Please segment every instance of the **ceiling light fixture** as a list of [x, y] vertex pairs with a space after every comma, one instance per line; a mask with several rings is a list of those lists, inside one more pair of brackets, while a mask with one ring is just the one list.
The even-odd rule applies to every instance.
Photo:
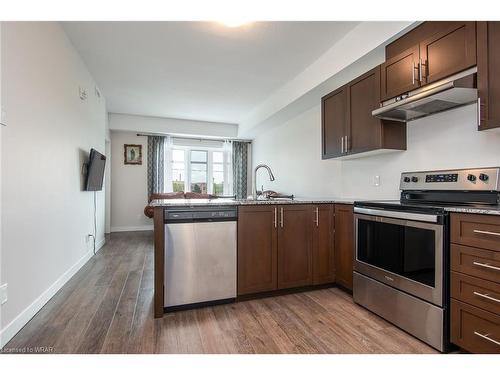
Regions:
[[227, 27], [232, 28], [240, 27], [247, 24], [251, 23], [249, 20], [241, 18], [234, 17], [234, 18], [217, 21], [221, 24], [222, 24]]

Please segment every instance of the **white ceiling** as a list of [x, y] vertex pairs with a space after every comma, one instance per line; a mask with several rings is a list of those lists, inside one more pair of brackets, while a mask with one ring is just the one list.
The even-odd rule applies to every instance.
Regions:
[[220, 122], [238, 123], [249, 113], [275, 91], [305, 69], [359, 23], [355, 22], [257, 22], [237, 28], [229, 28], [215, 22], [64, 22], [63, 27], [106, 97], [109, 112]]

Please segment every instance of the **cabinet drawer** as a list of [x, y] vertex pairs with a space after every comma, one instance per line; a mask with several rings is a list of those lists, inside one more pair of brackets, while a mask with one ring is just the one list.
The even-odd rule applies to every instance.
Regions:
[[451, 341], [466, 350], [475, 353], [500, 353], [500, 316], [469, 305], [453, 299], [451, 301]]
[[465, 275], [455, 272], [451, 272], [451, 297], [483, 309], [496, 314], [500, 314], [500, 284]]
[[500, 252], [500, 216], [468, 214], [451, 214], [451, 242], [471, 246], [498, 251]]
[[479, 278], [495, 282], [500, 284], [500, 252], [493, 251], [474, 248], [460, 245], [452, 244], [451, 247], [451, 270], [463, 273], [467, 275], [479, 277]]

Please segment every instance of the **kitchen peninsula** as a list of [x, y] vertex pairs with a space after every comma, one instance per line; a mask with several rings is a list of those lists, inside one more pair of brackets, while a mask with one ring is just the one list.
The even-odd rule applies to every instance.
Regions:
[[155, 252], [155, 278], [154, 311], [155, 317], [163, 316], [165, 308], [165, 284], [168, 279], [165, 271], [167, 235], [166, 214], [172, 209], [182, 209], [234, 208], [237, 213], [237, 225], [235, 229], [237, 259], [236, 268], [237, 282], [235, 299], [246, 298], [309, 287], [328, 286], [335, 283], [348, 290], [352, 290], [353, 218], [353, 199], [318, 199], [299, 198], [297, 199], [250, 200], [216, 199], [179, 199], [157, 200], [150, 203], [154, 208]]

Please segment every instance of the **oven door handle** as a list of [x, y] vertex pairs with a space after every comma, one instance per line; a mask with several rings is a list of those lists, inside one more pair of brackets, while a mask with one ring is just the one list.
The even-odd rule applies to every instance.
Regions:
[[424, 214], [404, 212], [384, 210], [375, 209], [358, 207], [354, 207], [354, 213], [357, 213], [369, 215], [383, 217], [394, 218], [406, 220], [412, 220], [436, 223], [438, 222], [438, 215], [428, 214]]

